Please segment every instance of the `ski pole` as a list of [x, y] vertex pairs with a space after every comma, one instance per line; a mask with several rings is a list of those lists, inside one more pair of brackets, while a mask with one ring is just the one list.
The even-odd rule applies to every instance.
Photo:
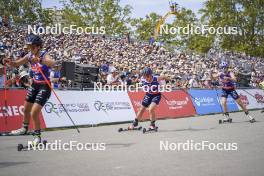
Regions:
[[62, 106], [68, 117], [71, 121], [74, 127], [77, 131], [79, 134], [80, 132], [78, 128], [71, 117], [68, 112], [64, 106], [56, 93], [52, 87], [50, 83], [47, 79], [43, 72], [39, 66], [37, 66], [38, 71], [40, 72], [44, 79], [47, 84], [53, 93], [60, 104]]

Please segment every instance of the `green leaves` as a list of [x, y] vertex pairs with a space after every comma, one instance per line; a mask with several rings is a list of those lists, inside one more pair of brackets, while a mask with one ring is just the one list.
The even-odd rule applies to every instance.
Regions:
[[44, 10], [43, 10], [41, 6], [41, 0], [22, 0], [24, 1], [16, 0], [0, 0], [0, 16], [6, 16], [12, 19], [16, 23], [22, 23], [24, 24], [40, 21], [44, 23], [49, 23], [51, 22], [51, 18], [48, 12]]
[[[237, 27], [239, 34], [222, 34], [218, 35], [214, 34], [184, 34], [183, 32], [175, 33], [163, 33], [159, 35], [158, 40], [168, 44], [186, 49], [190, 49], [199, 52], [206, 53], [214, 44], [217, 38], [219, 41], [220, 47], [228, 50], [244, 52], [251, 55], [264, 57], [264, 0], [207, 0], [204, 4], [203, 8], [199, 10], [200, 16], [198, 20], [196, 16], [190, 9], [184, 8], [178, 8], [176, 17], [173, 16], [168, 19], [163, 19], [165, 23], [169, 28], [174, 27], [185, 27], [189, 25], [197, 26], [204, 25], [208, 25], [215, 28], [222, 27]], [[64, 6], [63, 13], [63, 18], [65, 21], [65, 25], [69, 25], [73, 24], [82, 27], [105, 27], [106, 34], [114, 36], [124, 35], [122, 34], [129, 32], [139, 39], [147, 41], [154, 35], [155, 29], [158, 23], [165, 14], [158, 14], [153, 12], [147, 15], [143, 18], [130, 18], [132, 7], [128, 5], [122, 7], [119, 0], [61, 0]], [[16, 23], [20, 23], [25, 24], [39, 21], [47, 25], [53, 23], [54, 12], [46, 9], [42, 9], [41, 0], [0, 0], [0, 15], [9, 17]]]
[[226, 0], [222, 1], [216, 0], [210, 0], [205, 3], [205, 7], [202, 9], [200, 11], [202, 15], [201, 20], [203, 23], [207, 23], [215, 27], [222, 26], [234, 26], [239, 28], [239, 34], [235, 35], [221, 35], [221, 47], [225, 49], [236, 51], [242, 51], [248, 54], [256, 56], [264, 56], [264, 23], [263, 19], [264, 17], [264, 2], [260, 0], [247, 1], [243, 0]]
[[106, 34], [111, 35], [115, 35], [123, 33], [128, 32], [129, 28], [126, 26], [130, 21], [130, 17], [132, 7], [130, 6], [121, 7], [119, 4], [120, 0], [72, 0], [69, 2], [64, 0], [64, 5], [65, 7], [63, 15], [68, 24], [75, 24], [81, 26], [105, 27]]
[[135, 32], [138, 39], [147, 41], [149, 40], [151, 36], [153, 36], [155, 28], [157, 24], [159, 19], [162, 17], [155, 13], [151, 13], [148, 15], [146, 15], [145, 19], [141, 18], [137, 18], [132, 20], [131, 22], [131, 26], [135, 28]]

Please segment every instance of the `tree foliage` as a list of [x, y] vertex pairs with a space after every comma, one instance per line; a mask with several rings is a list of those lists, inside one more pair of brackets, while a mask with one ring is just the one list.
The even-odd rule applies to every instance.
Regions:
[[0, 0], [0, 14], [1, 18], [6, 17], [13, 20], [14, 23], [26, 23], [26, 24], [39, 21], [40, 22], [46, 23], [50, 23], [51, 21], [51, 17], [47, 11], [41, 7], [41, 0], [22, 0], [24, 1], [18, 0]]
[[105, 27], [106, 34], [113, 35], [119, 34], [121, 33], [128, 32], [129, 28], [128, 29], [127, 25], [130, 21], [130, 17], [132, 7], [128, 5], [124, 7], [120, 7], [120, 0], [72, 0], [68, 1], [64, 1], [64, 17], [68, 24], [73, 24], [81, 26], [86, 26]]
[[150, 13], [148, 16], [147, 14], [145, 18], [138, 18], [132, 19], [131, 24], [132, 28], [133, 26], [135, 30], [135, 33], [138, 39], [143, 40], [149, 40], [151, 36], [153, 36], [155, 28], [158, 22], [161, 17], [161, 16], [155, 13]]
[[211, 0], [206, 2], [204, 8], [200, 10], [201, 14], [202, 14], [201, 21], [215, 27], [224, 26], [233, 26], [238, 28], [239, 33], [236, 35], [221, 35], [221, 47], [225, 49], [242, 52], [252, 55], [259, 56], [264, 56], [264, 0], [226, 0], [222, 1], [216, 0]]
[[[204, 4], [203, 8], [198, 11], [202, 15], [198, 20], [195, 13], [189, 9], [183, 8], [179, 8], [173, 22], [167, 22], [168, 27], [185, 27], [189, 24], [194, 26], [201, 25], [208, 25], [215, 28], [222, 27], [237, 27], [239, 34], [223, 34], [219, 35], [213, 34], [208, 34], [204, 35], [198, 34], [185, 34], [181, 33], [173, 34], [166, 34], [164, 33], [159, 36], [158, 40], [171, 45], [200, 52], [205, 53], [212, 47], [217, 39], [221, 48], [234, 51], [243, 52], [255, 56], [260, 56], [264, 57], [264, 0], [207, 0]], [[111, 35], [121, 35], [127, 32], [134, 33], [138, 39], [148, 41], [153, 36], [155, 28], [162, 17], [161, 15], [153, 12], [149, 14], [144, 18], [137, 18], [131, 19], [131, 15], [132, 7], [128, 5], [123, 6], [119, 5], [121, 0], [62, 0], [63, 6], [63, 17], [67, 25], [73, 24], [78, 26], [101, 27], [105, 27], [106, 34]], [[53, 14], [48, 10], [41, 7], [41, 0], [0, 0], [0, 16], [10, 18], [16, 23], [25, 24], [37, 22], [48, 24], [52, 23]]]

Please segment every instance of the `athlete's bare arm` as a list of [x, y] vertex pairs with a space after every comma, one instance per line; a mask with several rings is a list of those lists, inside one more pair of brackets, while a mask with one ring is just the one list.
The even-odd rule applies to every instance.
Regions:
[[9, 66], [13, 67], [17, 67], [24, 64], [28, 63], [28, 55], [24, 56], [24, 57], [17, 60], [16, 61], [12, 61], [12, 59], [10, 58], [5, 58], [4, 57], [3, 62], [8, 64]]
[[54, 67], [56, 63], [47, 53], [44, 58], [45, 59], [43, 59], [41, 64], [47, 65], [47, 66], [52, 68], [53, 67]]
[[31, 60], [32, 63], [40, 63], [44, 65], [48, 65], [47, 66], [52, 68], [53, 67], [54, 67], [56, 63], [47, 53], [41, 61], [39, 57], [33, 57]]
[[230, 81], [237, 82], [237, 79], [234, 73], [232, 72], [230, 72], [230, 74], [231, 78], [228, 79], [232, 80]]

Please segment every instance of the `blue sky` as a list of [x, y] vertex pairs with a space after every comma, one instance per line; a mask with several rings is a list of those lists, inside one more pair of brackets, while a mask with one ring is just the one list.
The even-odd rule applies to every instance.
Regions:
[[[131, 17], [145, 17], [145, 15], [150, 13], [151, 12], [155, 12], [161, 15], [165, 15], [169, 10], [169, 1], [167, 0], [121, 0], [120, 4], [123, 6], [127, 4], [132, 6], [133, 8]], [[176, 0], [176, 1], [179, 5], [179, 6], [191, 9], [192, 10], [197, 14], [198, 10], [203, 7], [203, 3], [207, 0]], [[59, 2], [61, 0], [42, 0], [42, 3], [44, 7], [51, 7], [56, 6], [59, 8], [63, 7], [62, 6]]]

